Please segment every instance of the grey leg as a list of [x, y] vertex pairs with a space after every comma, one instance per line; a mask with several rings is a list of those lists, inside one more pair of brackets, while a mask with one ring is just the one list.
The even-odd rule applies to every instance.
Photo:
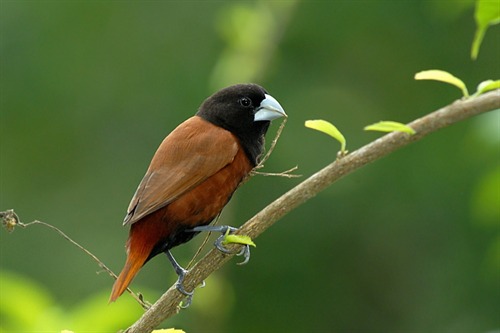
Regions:
[[179, 265], [171, 253], [170, 250], [163, 251], [167, 256], [173, 267], [175, 271], [178, 276], [178, 281], [177, 279], [176, 286], [177, 290], [186, 296], [186, 304], [181, 307], [183, 308], [187, 308], [191, 304], [194, 291], [190, 292], [187, 292], [184, 288], [183, 283], [187, 270], [186, 270]]

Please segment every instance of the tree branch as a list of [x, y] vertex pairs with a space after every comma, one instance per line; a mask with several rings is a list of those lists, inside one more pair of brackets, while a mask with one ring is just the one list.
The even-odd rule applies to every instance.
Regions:
[[[387, 155], [440, 129], [473, 116], [500, 108], [500, 90], [496, 90], [474, 98], [455, 101], [454, 103], [407, 124], [415, 130], [416, 134], [411, 136], [401, 132], [392, 132], [370, 143], [348, 155], [338, 159], [313, 175], [271, 203], [242, 226], [237, 233], [250, 236], [253, 240], [285, 215], [300, 205], [313, 197], [336, 181], [364, 166]], [[172, 285], [145, 314], [126, 331], [130, 333], [139, 333], [150, 332], [166, 319], [178, 313], [178, 306], [184, 297]], [[233, 255], [226, 255], [217, 250], [213, 249], [192, 268], [186, 276], [184, 283], [186, 290], [191, 290], [202, 283], [209, 275], [231, 259]], [[241, 245], [230, 245], [229, 249], [237, 251]]]

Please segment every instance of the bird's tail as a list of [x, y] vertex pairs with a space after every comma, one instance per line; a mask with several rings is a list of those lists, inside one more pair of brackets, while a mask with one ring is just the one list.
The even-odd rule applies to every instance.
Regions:
[[144, 264], [149, 254], [150, 253], [141, 253], [131, 252], [128, 256], [125, 264], [122, 270], [114, 284], [112, 290], [109, 301], [114, 302], [118, 297], [122, 295], [136, 275], [139, 270]]
[[156, 237], [157, 233], [151, 233], [148, 227], [150, 223], [137, 223], [132, 226], [127, 245], [127, 258], [124, 266], [113, 286], [109, 301], [112, 302], [116, 300], [127, 288], [140, 269], [148, 259], [157, 240]]

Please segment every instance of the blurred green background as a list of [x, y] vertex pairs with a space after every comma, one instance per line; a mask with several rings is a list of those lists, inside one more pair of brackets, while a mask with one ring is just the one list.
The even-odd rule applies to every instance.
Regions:
[[[470, 48], [474, 32], [473, 1], [429, 1], [68, 1], [1, 1], [0, 8], [1, 86], [0, 153], [0, 210], [14, 208], [24, 222], [38, 219], [60, 227], [118, 273], [125, 259], [124, 246], [128, 231], [120, 225], [131, 197], [160, 141], [178, 124], [193, 114], [203, 99], [225, 85], [251, 81], [262, 84], [283, 105], [290, 118], [265, 171], [278, 172], [298, 165], [302, 180], [257, 176], [240, 189], [224, 211], [221, 223], [238, 226], [278, 196], [336, 158], [338, 142], [302, 126], [307, 119], [323, 118], [336, 124], [346, 137], [351, 152], [380, 135], [361, 131], [365, 125], [381, 120], [408, 122], [460, 98], [460, 90], [446, 84], [413, 81], [414, 73], [431, 68], [446, 70], [465, 80], [471, 92], [480, 81], [500, 78], [499, 26], [488, 30], [477, 62], [470, 61]], [[500, 120], [498, 111], [449, 127], [350, 175], [285, 217], [258, 239], [249, 264], [241, 267], [233, 260], [208, 280], [206, 288], [197, 290], [192, 307], [162, 325], [194, 332], [484, 332], [499, 328], [500, 290]], [[80, 332], [113, 332], [134, 322], [143, 310], [126, 294], [113, 304], [106, 304], [113, 280], [89, 258], [52, 231], [39, 225], [13, 232], [0, 231], [0, 330], [7, 332], [59, 331], [65, 328]], [[144, 267], [131, 287], [154, 302], [177, 278], [166, 258], [158, 256]], [[173, 252], [185, 266], [204, 238], [200, 236]], [[279, 125], [274, 124], [268, 135], [269, 142]]]

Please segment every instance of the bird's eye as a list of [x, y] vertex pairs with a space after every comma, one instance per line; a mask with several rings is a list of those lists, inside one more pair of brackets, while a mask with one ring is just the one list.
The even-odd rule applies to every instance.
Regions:
[[244, 107], [248, 107], [252, 105], [252, 103], [250, 99], [246, 97], [243, 97], [239, 99], [239, 104]]

